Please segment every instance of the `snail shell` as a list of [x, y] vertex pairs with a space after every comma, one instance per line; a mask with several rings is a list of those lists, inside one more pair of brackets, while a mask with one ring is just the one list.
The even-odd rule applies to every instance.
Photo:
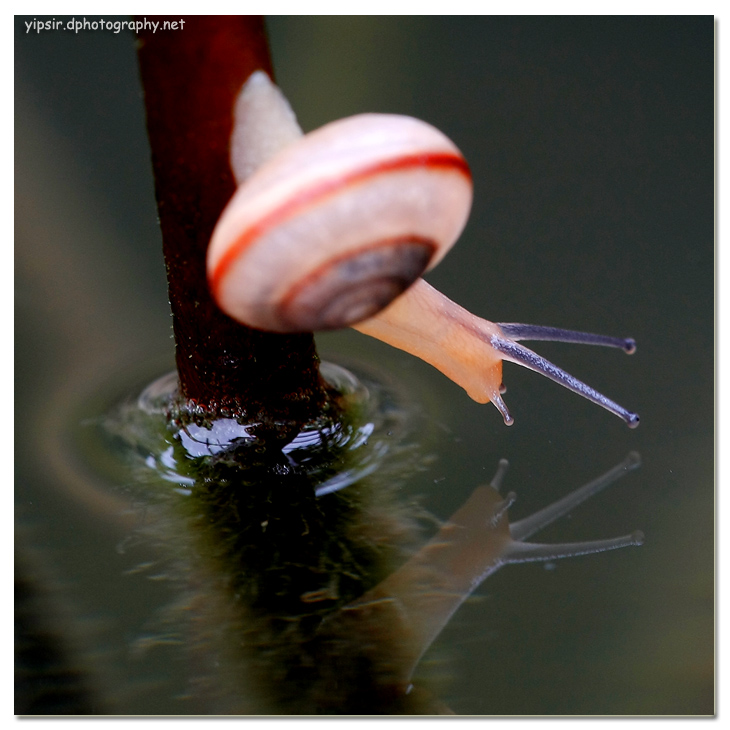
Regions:
[[250, 326], [268, 331], [295, 332], [342, 328], [368, 318], [387, 306], [425, 271], [438, 263], [458, 238], [468, 218], [472, 197], [471, 176], [466, 162], [456, 146], [444, 134], [425, 122], [398, 115], [364, 114], [330, 123], [285, 147], [249, 177], [239, 188], [218, 221], [207, 253], [210, 288], [220, 307], [230, 316]]

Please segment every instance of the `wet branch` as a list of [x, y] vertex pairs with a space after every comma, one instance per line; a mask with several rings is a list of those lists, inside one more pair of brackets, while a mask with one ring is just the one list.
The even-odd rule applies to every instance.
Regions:
[[181, 394], [188, 406], [207, 415], [241, 415], [252, 421], [307, 421], [321, 411], [327, 397], [318, 371], [318, 360], [312, 334], [284, 335], [251, 330], [224, 315], [213, 302], [206, 283], [205, 252], [216, 220], [236, 188], [228, 159], [232, 104], [244, 81], [257, 68], [273, 73], [261, 17], [219, 16], [185, 16], [182, 30], [146, 30], [139, 33], [138, 53], [145, 100], [160, 223], [172, 314]]

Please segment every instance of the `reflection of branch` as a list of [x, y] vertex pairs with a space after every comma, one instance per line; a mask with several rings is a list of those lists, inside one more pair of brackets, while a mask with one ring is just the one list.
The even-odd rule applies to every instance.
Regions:
[[[506, 512], [516, 497], [512, 492], [502, 499], [498, 491], [508, 463], [503, 459], [491, 485], [478, 487], [460, 509], [456, 511], [431, 541], [399, 569], [359, 599], [345, 607], [339, 614], [324, 623], [336, 628], [342, 620], [350, 631], [370, 637], [374, 630], [371, 622], [376, 621], [383, 637], [388, 639], [379, 650], [403, 661], [397, 672], [397, 682], [407, 683], [418, 661], [464, 600], [490, 575], [505, 564], [516, 562], [544, 561], [642, 544], [643, 536], [639, 532], [613, 539], [561, 544], [537, 544], [523, 542], [524, 538], [548, 525], [640, 464], [639, 456], [633, 452], [621, 463], [600, 477], [533, 515], [510, 526]], [[393, 650], [393, 641], [399, 642], [398, 651]]]
[[271, 74], [271, 65], [261, 17], [192, 16], [177, 30], [147, 30], [140, 32], [139, 57], [146, 108], [176, 344], [176, 358], [182, 396], [211, 414], [229, 413], [263, 419], [267, 417], [306, 421], [321, 410], [324, 400], [312, 335], [272, 335], [247, 328], [226, 317], [214, 304], [208, 292], [205, 269], [205, 252], [216, 220], [236, 188], [228, 160], [233, 101], [249, 74], [261, 67]]

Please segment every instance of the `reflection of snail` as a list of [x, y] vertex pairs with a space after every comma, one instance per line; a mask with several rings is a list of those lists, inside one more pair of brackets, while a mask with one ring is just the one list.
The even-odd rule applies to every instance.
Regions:
[[[397, 570], [358, 599], [327, 617], [318, 630], [324, 641], [337, 648], [322, 661], [323, 697], [335, 695], [338, 688], [350, 686], [362, 688], [366, 678], [356, 674], [361, 667], [376, 668], [370, 672], [371, 692], [382, 702], [384, 698], [404, 702], [413, 688], [411, 681], [416, 665], [459, 607], [480, 584], [502, 566], [512, 563], [552, 560], [643, 544], [643, 534], [639, 531], [617, 538], [558, 544], [528, 543], [527, 539], [640, 465], [640, 456], [632, 451], [624, 461], [592, 481], [526, 518], [510, 523], [506, 512], [516, 498], [513, 492], [502, 498], [499, 491], [508, 463], [503, 459], [490, 485], [478, 487], [426, 545]], [[367, 660], [354, 661], [353, 657], [365, 655]], [[350, 642], [347, 652], [341, 649], [346, 641]], [[445, 710], [436, 706], [431, 712]]]
[[635, 341], [523, 324], [496, 324], [473, 316], [418, 277], [441, 260], [466, 224], [473, 194], [468, 166], [455, 144], [430, 125], [409, 117], [368, 114], [333, 122], [303, 137], [286, 100], [263, 72], [256, 72], [244, 86], [237, 103], [230, 161], [240, 186], [218, 221], [208, 252], [208, 277], [215, 300], [230, 317], [255, 328], [281, 332], [309, 331], [349, 326], [425, 359], [465, 389], [477, 403], [493, 402], [509, 425], [513, 421], [502, 399], [502, 360], [510, 360], [541, 373], [620, 416], [633, 428], [640, 418], [516, 342], [521, 339], [548, 340], [614, 346], [633, 353]]

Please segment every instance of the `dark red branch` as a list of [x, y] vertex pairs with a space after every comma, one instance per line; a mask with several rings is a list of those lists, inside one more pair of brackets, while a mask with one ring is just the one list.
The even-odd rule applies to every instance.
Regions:
[[[206, 283], [205, 254], [214, 225], [236, 187], [228, 161], [233, 102], [248, 76], [257, 68], [273, 73], [261, 17], [220, 16], [146, 17], [161, 24], [154, 33], [149, 29], [140, 32], [138, 51], [145, 101], [176, 346], [176, 358], [182, 396], [191, 404], [212, 415], [229, 413], [255, 420], [280, 419], [306, 421], [319, 412], [325, 400], [312, 334], [282, 335], [256, 331], [243, 326], [224, 315], [213, 302]], [[163, 30], [164, 20], [185, 21], [175, 30]]]

